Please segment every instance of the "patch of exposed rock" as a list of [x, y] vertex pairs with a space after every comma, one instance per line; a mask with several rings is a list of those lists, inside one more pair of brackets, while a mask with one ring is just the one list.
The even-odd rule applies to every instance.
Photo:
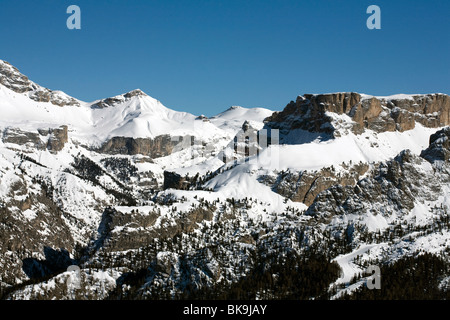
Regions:
[[[441, 186], [450, 184], [450, 177], [448, 167], [448, 157], [441, 166], [448, 168], [438, 173], [431, 169], [427, 169], [426, 162], [423, 158], [412, 154], [409, 150], [405, 150], [392, 160], [380, 163], [368, 176], [361, 180], [354, 186], [347, 186], [337, 185], [327, 189], [318, 194], [311, 206], [307, 210], [305, 214], [327, 220], [336, 215], [351, 214], [361, 215], [366, 213], [374, 215], [380, 214], [387, 218], [392, 215], [406, 215], [414, 208], [417, 201], [436, 201], [442, 194]], [[447, 128], [436, 133], [430, 141], [430, 146], [421, 155], [432, 160], [445, 158], [442, 147], [445, 143], [448, 132]], [[448, 151], [448, 144], [446, 150]]]
[[323, 191], [335, 185], [348, 186], [352, 186], [356, 184], [362, 175], [366, 173], [370, 166], [365, 163], [360, 163], [352, 166], [346, 166], [346, 171], [336, 171], [334, 167], [330, 167], [324, 168], [319, 171], [307, 171], [295, 172], [285, 171], [281, 172], [276, 176], [260, 176], [259, 181], [272, 187], [272, 190], [285, 197], [297, 202], [302, 202], [307, 205], [311, 205], [318, 194]]
[[286, 134], [291, 129], [301, 129], [313, 132], [322, 132], [335, 136], [339, 135], [338, 129], [339, 125], [330, 113], [348, 116], [348, 122], [352, 131], [357, 134], [362, 133], [366, 128], [376, 132], [395, 131], [403, 132], [414, 128], [416, 121], [426, 127], [436, 128], [450, 124], [450, 96], [443, 94], [435, 94], [383, 97], [378, 98], [351, 92], [352, 93], [308, 94], [297, 97], [296, 101], [291, 101], [282, 112], [276, 112], [265, 120], [266, 128], [280, 129], [282, 134]]
[[170, 188], [174, 189], [183, 190], [188, 190], [189, 186], [190, 186], [190, 182], [186, 177], [182, 177], [181, 175], [174, 172], [166, 171], [164, 171], [164, 178], [163, 189], [165, 190]]
[[421, 152], [421, 156], [433, 164], [436, 161], [449, 161], [450, 157], [450, 127], [447, 127], [438, 131], [430, 136], [429, 147]]
[[213, 218], [214, 207], [210, 208], [194, 208], [187, 212], [180, 212], [179, 218], [174, 221], [166, 221], [157, 211], [141, 212], [137, 209], [128, 213], [124, 213], [113, 209], [106, 210], [102, 218], [102, 236], [99, 240], [99, 247], [106, 247], [110, 250], [118, 250], [120, 251], [142, 247], [148, 244], [155, 238], [172, 238], [183, 233], [189, 233], [199, 227], [198, 224], [204, 221], [211, 221]]
[[42, 180], [41, 188], [37, 189], [29, 184], [25, 176], [20, 176], [18, 181], [11, 186], [9, 196], [5, 198], [6, 202], [0, 205], [0, 276], [4, 283], [14, 284], [17, 279], [24, 280], [28, 277], [32, 279], [35, 275], [42, 276], [46, 273], [40, 266], [37, 259], [30, 258], [32, 252], [48, 252], [48, 248], [64, 248], [72, 252], [74, 246], [74, 242], [70, 228], [65, 222], [68, 217], [57, 205], [50, 196], [51, 190]]
[[0, 84], [17, 93], [25, 94], [31, 99], [38, 102], [48, 102], [61, 107], [64, 106], [80, 106], [80, 102], [77, 100], [60, 91], [55, 91], [42, 87], [31, 81], [24, 75], [20, 73], [18, 69], [7, 62], [0, 60]]
[[27, 145], [30, 147], [35, 148], [39, 150], [43, 150], [47, 149], [52, 152], [57, 152], [62, 150], [64, 146], [68, 141], [68, 127], [64, 125], [57, 128], [42, 128], [37, 130], [37, 132], [31, 132], [23, 131], [17, 128], [6, 128], [3, 133], [2, 138], [3, 143], [11, 143], [19, 145]]
[[102, 153], [116, 155], [114, 154], [135, 155], [139, 154], [155, 158], [166, 156], [171, 154], [174, 147], [179, 143], [172, 140], [171, 135], [162, 135], [154, 138], [155, 139], [147, 138], [117, 137], [114, 137], [105, 142], [101, 147], [95, 150], [96, 151]]
[[122, 95], [114, 96], [116, 97], [111, 97], [104, 99], [101, 100], [92, 105], [91, 107], [95, 109], [101, 108], [114, 107], [117, 103], [122, 103], [129, 100], [134, 97], [139, 96], [147, 96], [144, 92], [139, 89], [135, 89], [135, 90], [129, 92]]

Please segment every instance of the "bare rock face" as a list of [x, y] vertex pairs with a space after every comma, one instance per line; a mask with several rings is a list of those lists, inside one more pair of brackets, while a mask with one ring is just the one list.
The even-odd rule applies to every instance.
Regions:
[[347, 166], [347, 172], [336, 172], [333, 167], [324, 168], [319, 171], [287, 172], [282, 172], [275, 178], [267, 176], [260, 177], [260, 181], [267, 185], [271, 186], [273, 191], [296, 202], [302, 202], [309, 206], [314, 202], [314, 200], [319, 193], [335, 185], [349, 186], [356, 185], [360, 176], [367, 172], [369, 165], [365, 163], [360, 163], [353, 166]]
[[307, 94], [298, 97], [295, 102], [291, 101], [282, 112], [277, 112], [265, 119], [266, 127], [271, 128], [289, 130], [298, 128], [312, 132], [322, 132], [337, 136], [336, 124], [329, 113], [340, 115], [346, 115], [350, 118], [351, 130], [358, 135], [368, 128], [376, 132], [395, 131], [406, 131], [414, 128], [416, 121], [427, 127], [437, 127], [450, 125], [450, 96], [443, 94], [433, 94], [386, 98], [370, 97], [351, 92], [352, 93], [338, 93], [311, 95]]
[[[142, 212], [135, 208], [131, 212], [125, 213], [109, 208], [103, 213], [101, 225], [102, 234], [99, 240], [99, 244], [104, 245], [111, 249], [120, 251], [139, 248], [148, 244], [161, 234], [168, 238], [179, 236], [184, 232], [188, 233], [193, 231], [198, 227], [198, 223], [205, 221], [211, 221], [213, 217], [212, 209], [198, 208], [194, 208], [188, 212], [180, 213], [180, 217], [176, 221], [176, 223], [162, 229], [160, 226], [154, 226], [158, 219], [163, 221], [160, 214], [156, 211]], [[146, 230], [136, 230], [136, 225]], [[115, 229], [120, 229], [120, 232], [114, 232]]]
[[144, 92], [139, 89], [135, 89], [135, 90], [129, 92], [122, 95], [120, 95], [113, 97], [107, 98], [99, 101], [92, 105], [92, 108], [96, 109], [100, 108], [114, 107], [117, 103], [122, 103], [129, 100], [133, 97], [138, 96], [147, 96]]
[[421, 152], [421, 156], [430, 162], [433, 163], [437, 161], [450, 161], [450, 127], [447, 127], [438, 131], [432, 135], [430, 137], [429, 147]]
[[[28, 278], [40, 277], [45, 274], [47, 268], [40, 268], [43, 261], [31, 257], [30, 252], [44, 252], [47, 263], [52, 257], [48, 255], [53, 251], [49, 248], [65, 248], [72, 252], [74, 242], [70, 228], [64, 221], [66, 216], [50, 196], [51, 190], [44, 180], [39, 181], [42, 187], [37, 193], [31, 191], [30, 181], [22, 174], [12, 186], [5, 201], [0, 207], [0, 215], [2, 219], [0, 237], [0, 275], [3, 283], [15, 283], [14, 278], [24, 280]], [[27, 211], [34, 213], [27, 215]]]
[[[383, 216], [389, 216], [393, 214], [403, 215], [408, 213], [415, 207], [414, 200], [419, 193], [423, 196], [428, 196], [432, 199], [436, 198], [440, 190], [435, 184], [433, 176], [424, 176], [422, 171], [418, 168], [423, 160], [419, 157], [412, 154], [409, 150], [405, 150], [392, 160], [381, 163], [366, 177], [358, 181], [355, 186], [350, 186], [336, 185], [321, 192], [317, 196], [304, 214], [324, 219], [326, 221], [336, 215], [349, 214], [360, 214], [369, 212], [376, 215], [382, 213]], [[426, 189], [422, 188], [426, 185]]]
[[19, 70], [7, 62], [2, 62], [4, 63], [0, 63], [0, 83], [6, 87], [18, 93], [22, 93], [36, 89], [36, 87], [30, 86], [29, 78], [19, 72]]
[[[407, 150], [402, 151], [392, 160], [380, 163], [354, 186], [335, 185], [319, 193], [309, 207], [305, 214], [329, 221], [333, 216], [345, 214], [355, 214], [370, 213], [374, 215], [380, 214], [385, 217], [408, 214], [415, 206], [418, 198], [434, 201], [441, 196], [443, 191], [442, 187], [450, 183], [449, 171], [450, 147], [450, 126], [438, 131], [430, 137], [430, 144], [428, 148], [422, 151], [420, 157]], [[432, 163], [434, 169], [423, 169], [425, 160]]]
[[27, 145], [31, 147], [35, 148], [39, 150], [43, 150], [47, 149], [52, 152], [57, 152], [62, 150], [64, 146], [68, 141], [68, 127], [64, 125], [57, 128], [38, 129], [37, 132], [31, 132], [23, 131], [19, 129], [15, 128], [7, 128], [3, 133], [2, 141], [5, 143], [11, 143], [19, 145]]
[[343, 93], [321, 94], [317, 95], [305, 94], [303, 97], [310, 101], [313, 106], [313, 109], [323, 111], [330, 111], [338, 114], [347, 113], [351, 110], [351, 108], [357, 104], [361, 101], [361, 96], [357, 93]]
[[164, 171], [164, 182], [163, 186], [164, 190], [169, 188], [181, 190], [187, 190], [189, 186], [189, 183], [186, 178], [174, 172]]
[[79, 101], [60, 91], [55, 91], [42, 87], [31, 81], [24, 75], [19, 72], [19, 70], [7, 62], [0, 60], [0, 83], [11, 90], [15, 92], [27, 95], [31, 99], [38, 102], [49, 102], [60, 107], [65, 106], [80, 106]]
[[45, 149], [45, 145], [40, 138], [40, 134], [36, 132], [29, 132], [23, 131], [17, 128], [6, 128], [3, 133], [2, 140], [5, 143], [9, 143], [26, 146], [25, 145], [41, 150]]
[[162, 135], [154, 138], [155, 139], [147, 138], [117, 137], [112, 138], [106, 142], [98, 149], [96, 151], [107, 154], [116, 154], [135, 155], [140, 154], [149, 156], [152, 158], [162, 157], [171, 154], [174, 147], [177, 143], [168, 135]]
[[47, 147], [48, 150], [56, 152], [61, 151], [66, 143], [68, 142], [68, 127], [64, 125], [58, 128], [48, 129], [48, 133], [50, 136], [48, 140]]
[[363, 100], [357, 103], [348, 114], [356, 123], [353, 128], [353, 131], [358, 134], [363, 132], [365, 128], [378, 132], [387, 131], [395, 131], [395, 121], [389, 117], [381, 114], [383, 110], [381, 105], [381, 101], [375, 98], [370, 99]]

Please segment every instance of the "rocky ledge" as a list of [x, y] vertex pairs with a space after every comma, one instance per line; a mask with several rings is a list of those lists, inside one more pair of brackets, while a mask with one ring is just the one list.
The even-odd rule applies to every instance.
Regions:
[[350, 92], [352, 93], [308, 94], [297, 97], [296, 101], [291, 101], [282, 112], [276, 112], [264, 121], [267, 128], [280, 129], [281, 133], [294, 129], [301, 129], [313, 132], [321, 132], [337, 136], [341, 133], [337, 131], [339, 124], [333, 114], [341, 116], [339, 120], [346, 122], [346, 127], [356, 134], [362, 133], [366, 128], [376, 132], [395, 131], [405, 131], [415, 128], [416, 121], [426, 127], [438, 128], [450, 124], [450, 96], [443, 94], [407, 95], [400, 95], [388, 97], [376, 97]]

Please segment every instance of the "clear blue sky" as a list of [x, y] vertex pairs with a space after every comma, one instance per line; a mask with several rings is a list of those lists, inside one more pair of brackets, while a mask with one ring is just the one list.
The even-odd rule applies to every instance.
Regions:
[[[51, 89], [61, 90], [86, 102], [115, 95], [139, 88], [172, 109], [211, 116], [233, 105], [248, 107], [265, 107], [279, 111], [299, 94], [344, 91], [353, 91], [376, 95], [388, 95], [398, 93], [450, 93], [450, 0], [421, 1], [365, 0], [352, 1], [248, 0], [211, 0], [207, 1], [187, 0], [108, 0], [55, 0], [35, 1], [0, 0], [0, 58], [10, 62], [36, 82]], [[381, 30], [366, 29], [367, 7], [376, 3], [381, 9]], [[67, 6], [75, 4], [81, 8], [81, 30], [67, 30]]]

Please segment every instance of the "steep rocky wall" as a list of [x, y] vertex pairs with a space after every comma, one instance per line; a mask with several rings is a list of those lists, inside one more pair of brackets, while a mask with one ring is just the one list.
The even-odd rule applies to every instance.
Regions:
[[[370, 172], [365, 178], [360, 180], [355, 186], [336, 185], [319, 193], [309, 207], [305, 214], [326, 219], [329, 219], [336, 215], [347, 214], [361, 214], [369, 212], [375, 214], [381, 214], [386, 217], [394, 214], [399, 215], [407, 214], [414, 208], [417, 201], [434, 201], [442, 195], [443, 187], [450, 183], [449, 169], [450, 149], [449, 139], [450, 135], [450, 126], [438, 131], [430, 137], [430, 146], [422, 152], [420, 157], [415, 155], [409, 150], [404, 150], [392, 160], [381, 163]], [[426, 160], [432, 164], [434, 170], [424, 170]]]
[[38, 129], [37, 132], [33, 132], [23, 131], [17, 128], [6, 128], [3, 133], [2, 138], [3, 143], [11, 143], [19, 145], [27, 145], [31, 147], [35, 148], [39, 150], [43, 150], [47, 149], [53, 152], [57, 152], [62, 150], [64, 146], [68, 141], [68, 127], [64, 125], [57, 128], [52, 128]]
[[450, 159], [450, 127], [447, 127], [438, 131], [430, 136], [429, 144], [428, 148], [422, 151], [421, 156], [429, 162], [434, 163], [437, 161], [441, 161], [448, 162]]
[[285, 172], [279, 173], [277, 177], [267, 176], [260, 176], [259, 181], [272, 187], [272, 190], [287, 198], [297, 202], [302, 202], [308, 206], [312, 204], [319, 193], [335, 185], [350, 186], [355, 185], [361, 176], [366, 173], [369, 168], [369, 165], [365, 163], [360, 163], [353, 166], [348, 166], [346, 172], [337, 172], [334, 168], [330, 167], [324, 168], [319, 171]]
[[149, 156], [152, 158], [162, 157], [171, 154], [174, 147], [177, 143], [173, 141], [169, 135], [163, 135], [153, 138], [155, 139], [147, 138], [116, 137], [112, 138], [106, 142], [99, 148], [95, 151], [108, 154], [118, 154], [133, 155], [140, 154]]
[[376, 132], [395, 131], [406, 131], [414, 128], [416, 121], [424, 126], [434, 128], [450, 125], [450, 96], [443, 94], [432, 94], [381, 98], [365, 96], [360, 94], [351, 92], [352, 93], [337, 93], [313, 95], [309, 94], [298, 96], [296, 101], [291, 101], [282, 112], [276, 112], [271, 116], [265, 119], [266, 127], [282, 129], [295, 129], [299, 128], [313, 132], [323, 132], [335, 135], [335, 128], [332, 123], [333, 119], [325, 112], [331, 112], [341, 115], [346, 115], [353, 121], [351, 130], [358, 135], [366, 129], [370, 129]]
[[164, 171], [164, 180], [163, 189], [165, 190], [171, 188], [181, 190], [187, 190], [190, 185], [190, 181], [187, 180], [186, 177], [182, 177], [182, 176], [174, 172]]

